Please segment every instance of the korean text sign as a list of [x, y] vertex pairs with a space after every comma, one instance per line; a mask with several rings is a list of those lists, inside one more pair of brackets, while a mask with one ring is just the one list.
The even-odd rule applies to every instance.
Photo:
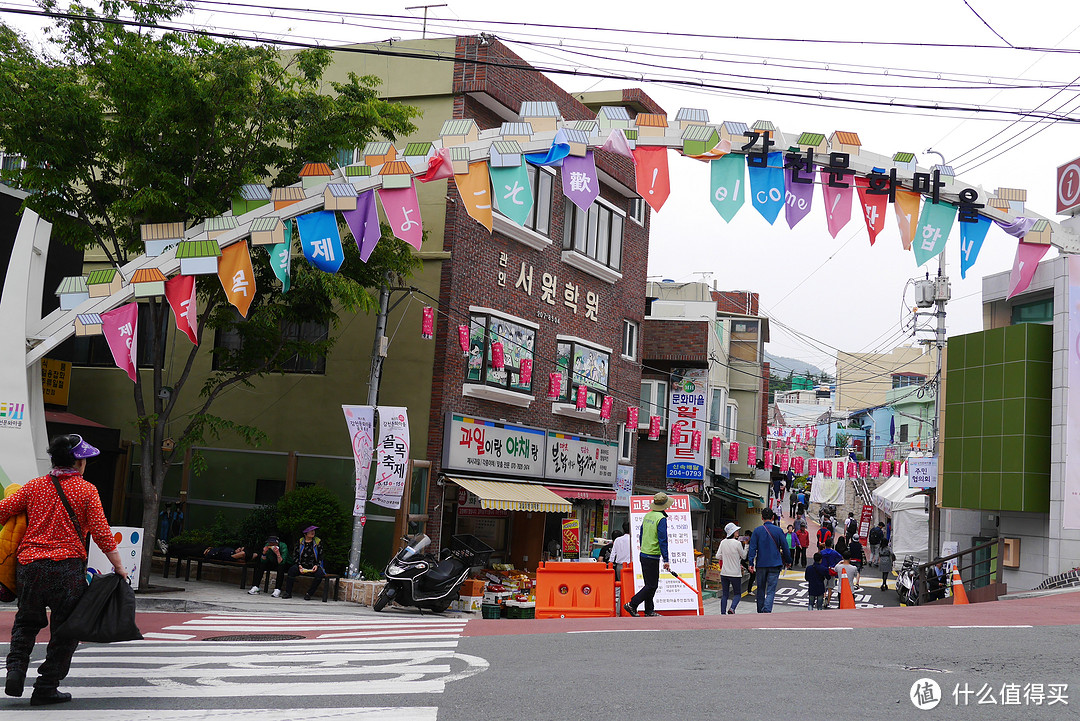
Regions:
[[669, 407], [670, 430], [671, 436], [667, 451], [666, 478], [673, 480], [703, 480], [705, 476], [705, 455], [704, 444], [700, 444], [697, 450], [693, 449], [694, 430], [704, 434], [707, 428], [707, 391], [708, 369], [675, 369], [672, 373]]
[[[693, 547], [689, 496], [685, 494], [672, 494], [668, 496], [675, 502], [666, 510], [669, 559], [671, 570], [692, 584], [696, 586], [696, 572]], [[653, 602], [657, 610], [692, 610], [700, 607], [697, 595], [669, 573], [665, 572], [661, 565], [660, 582]], [[644, 517], [649, 512], [653, 496], [633, 495], [630, 502], [630, 515], [635, 593], [644, 586], [640, 561], [641, 530]]]
[[618, 442], [584, 436], [577, 436], [548, 430], [545, 474], [547, 478], [571, 481], [590, 481], [607, 484], [614, 483], [616, 476]]
[[511, 474], [529, 477], [542, 478], [544, 473], [546, 442], [545, 430], [450, 413], [445, 426], [443, 467], [449, 469]]
[[379, 441], [375, 450], [376, 466], [375, 484], [372, 490], [371, 503], [393, 509], [400, 508], [407, 476], [410, 471], [410, 439], [407, 409], [403, 407], [379, 406], [378, 410], [379, 426]]

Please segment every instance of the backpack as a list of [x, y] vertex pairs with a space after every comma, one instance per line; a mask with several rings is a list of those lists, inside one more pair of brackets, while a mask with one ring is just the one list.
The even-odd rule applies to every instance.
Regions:
[[879, 545], [883, 537], [883, 533], [880, 527], [874, 526], [870, 531], [868, 535], [868, 540], [871, 545]]

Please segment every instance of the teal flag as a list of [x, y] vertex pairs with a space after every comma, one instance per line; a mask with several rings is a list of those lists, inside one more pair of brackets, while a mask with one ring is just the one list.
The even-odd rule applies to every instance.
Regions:
[[268, 249], [270, 257], [270, 264], [274, 273], [283, 284], [282, 293], [288, 292], [290, 286], [292, 239], [292, 220], [284, 220], [284, 233], [285, 239], [283, 243], [272, 246]]
[[730, 222], [743, 204], [745, 199], [745, 156], [741, 154], [731, 153], [710, 162], [711, 173], [710, 198], [713, 206], [725, 221]]
[[924, 203], [912, 245], [917, 265], [920, 266], [941, 253], [944, 249], [957, 213], [956, 207], [947, 203], [934, 204], [928, 201]]
[[526, 220], [533, 206], [533, 197], [526, 164], [522, 164], [516, 167], [490, 167], [489, 171], [497, 209], [508, 218], [520, 226], [524, 226]]
[[975, 263], [984, 240], [991, 225], [991, 221], [988, 217], [980, 215], [975, 223], [960, 222], [961, 242], [960, 263], [961, 279], [966, 278], [966, 273]]

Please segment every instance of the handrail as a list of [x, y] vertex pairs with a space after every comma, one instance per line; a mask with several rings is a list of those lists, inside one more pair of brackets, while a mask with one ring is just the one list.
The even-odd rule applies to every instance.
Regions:
[[[920, 606], [929, 599], [930, 593], [928, 588], [927, 575], [928, 570], [937, 564], [959, 559], [954, 568], [959, 570], [962, 581], [967, 588], [974, 588], [974, 582], [985, 578], [992, 579], [987, 585], [991, 582], [1002, 582], [1003, 567], [1000, 561], [1003, 557], [1003, 538], [999, 537], [982, 544], [963, 550], [949, 556], [941, 557], [915, 567], [915, 574], [918, 591], [918, 602]], [[974, 569], [978, 564], [990, 563], [989, 570], [976, 576], [969, 573], [969, 579], [964, 581], [964, 572]], [[984, 559], [976, 559], [976, 552], [992, 549], [990, 557]], [[965, 556], [970, 558], [970, 562], [964, 565], [963, 560]], [[946, 588], [950, 583], [952, 579], [945, 579]], [[944, 598], [944, 587], [941, 592]]]

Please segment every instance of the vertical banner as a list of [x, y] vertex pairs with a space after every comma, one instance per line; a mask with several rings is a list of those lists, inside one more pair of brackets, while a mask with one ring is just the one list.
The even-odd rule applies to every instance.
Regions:
[[367, 488], [373, 454], [374, 434], [374, 406], [342, 405], [350, 437], [354, 458], [354, 502], [353, 517], [362, 517], [365, 513], [365, 506], [367, 498]]
[[282, 284], [282, 294], [288, 292], [290, 285], [292, 248], [291, 237], [292, 222], [288, 220], [285, 224], [287, 241], [268, 247], [269, 259], [270, 266], [275, 275]]
[[714, 208], [726, 222], [730, 222], [744, 203], [745, 195], [745, 156], [741, 154], [729, 154], [710, 162], [710, 200]]
[[384, 507], [394, 509], [400, 508], [409, 466], [410, 439], [407, 409], [403, 407], [378, 406], [379, 428], [379, 440], [376, 450], [376, 468], [375, 481], [372, 491], [371, 502]]
[[1021, 240], [1018, 244], [1013, 266], [1010, 273], [1008, 299], [1027, 289], [1032, 281], [1040, 261], [1050, 249], [1050, 244], [1040, 244], [1028, 243]]
[[[694, 564], [694, 550], [692, 541], [689, 496], [685, 494], [668, 494], [674, 504], [666, 510], [669, 559], [671, 570], [693, 586], [697, 586], [697, 570]], [[680, 580], [661, 570], [658, 589], [654, 598], [654, 605], [657, 611], [674, 610], [694, 610], [699, 608], [698, 594], [686, 587]], [[644, 586], [640, 558], [641, 529], [644, 517], [650, 510], [652, 496], [631, 496], [630, 515], [635, 594]]]
[[636, 166], [636, 191], [654, 211], [659, 212], [670, 194], [670, 182], [667, 151], [666, 146], [637, 146], [632, 150]]
[[881, 232], [884, 225], [888, 200], [888, 195], [884, 193], [869, 193], [869, 180], [864, 177], [856, 177], [855, 181], [861, 208], [868, 232], [871, 246], [875, 243], [877, 235]]
[[454, 180], [467, 213], [477, 222], [487, 229], [491, 234], [493, 225], [491, 190], [491, 184], [486, 160], [469, 164], [467, 174], [454, 175]]
[[515, 167], [490, 167], [489, 171], [497, 208], [500, 212], [519, 226], [524, 226], [533, 205], [532, 191], [527, 165], [523, 163]]
[[381, 230], [376, 205], [374, 189], [359, 194], [355, 210], [346, 210], [341, 212], [358, 248], [362, 262], [366, 263], [381, 238]]
[[318, 269], [330, 273], [337, 273], [343, 261], [343, 251], [335, 213], [331, 211], [318, 211], [313, 213], [299, 216], [295, 218], [305, 258]]
[[577, 518], [565, 518], [561, 520], [562, 542], [562, 552], [564, 557], [579, 557], [581, 549], [580, 538], [580, 520]]
[[960, 236], [961, 240], [960, 251], [960, 271], [962, 279], [966, 278], [966, 273], [975, 263], [992, 221], [985, 216], [979, 215], [975, 223], [960, 222]]
[[415, 186], [411, 184], [409, 188], [393, 189], [379, 189], [377, 193], [385, 214], [394, 236], [420, 250], [423, 238], [423, 232], [422, 221]]
[[758, 450], [756, 446], [749, 446], [747, 450], [747, 465], [752, 468], [756, 467], [758, 455]]
[[751, 199], [753, 207], [771, 224], [775, 222], [784, 203], [784, 178], [782, 153], [776, 152], [768, 154], [768, 163], [766, 167], [749, 166], [748, 171], [751, 190]]
[[[814, 182], [795, 182], [794, 178], [795, 168], [791, 166], [784, 169], [785, 179], [785, 218], [790, 230], [811, 212], [814, 186]], [[812, 176], [808, 179], [812, 180]]]
[[[1068, 372], [1068, 381], [1070, 392], [1080, 388], [1080, 255], [1071, 255], [1068, 260], [1069, 275]], [[1065, 464], [1065, 480], [1063, 494], [1062, 527], [1066, 529], [1080, 529], [1080, 453], [1066, 453]], [[1069, 402], [1067, 406], [1066, 429], [1066, 448], [1080, 449], [1080, 402]]]
[[242, 317], [246, 318], [251, 303], [254, 297], [256, 286], [248, 245], [245, 241], [240, 241], [222, 249], [222, 253], [218, 267], [218, 277], [229, 301], [240, 313]]
[[929, 202], [924, 202], [912, 247], [914, 252], [917, 265], [921, 266], [941, 253], [944, 249], [957, 213], [957, 207], [944, 202], [936, 204]]
[[897, 190], [894, 206], [894, 213], [897, 221], [902, 243], [904, 250], [911, 250], [917, 227], [919, 215], [920, 194], [908, 191]]
[[598, 178], [592, 150], [588, 150], [584, 157], [568, 156], [563, 162], [561, 173], [563, 194], [584, 212], [587, 212], [599, 194], [599, 187]]
[[185, 333], [193, 344], [198, 345], [197, 332], [197, 310], [195, 277], [179, 275], [165, 281], [165, 293], [174, 315], [177, 329]]
[[861, 514], [858, 529], [858, 537], [861, 544], [865, 547], [867, 543], [869, 532], [873, 517], [873, 506], [868, 504], [864, 504], [861, 509]]
[[703, 482], [705, 477], [705, 449], [699, 444], [697, 449], [693, 449], [693, 433], [705, 431], [707, 422], [706, 405], [708, 369], [672, 369], [670, 399], [668, 416], [670, 420], [670, 441], [667, 452], [666, 478], [670, 480]]
[[102, 331], [107, 341], [117, 367], [125, 371], [132, 382], [136, 382], [137, 335], [138, 303], [130, 303], [102, 314]]
[[627, 465], [618, 465], [616, 475], [614, 486], [616, 493], [616, 497], [612, 504], [613, 506], [628, 507], [630, 504], [630, 500], [633, 490], [634, 467]]
[[851, 184], [847, 182], [847, 187], [834, 187], [829, 184], [831, 176], [828, 171], [822, 170], [819, 175], [827, 220], [827, 226], [830, 234], [834, 239], [841, 229], [850, 221], [853, 190]]

